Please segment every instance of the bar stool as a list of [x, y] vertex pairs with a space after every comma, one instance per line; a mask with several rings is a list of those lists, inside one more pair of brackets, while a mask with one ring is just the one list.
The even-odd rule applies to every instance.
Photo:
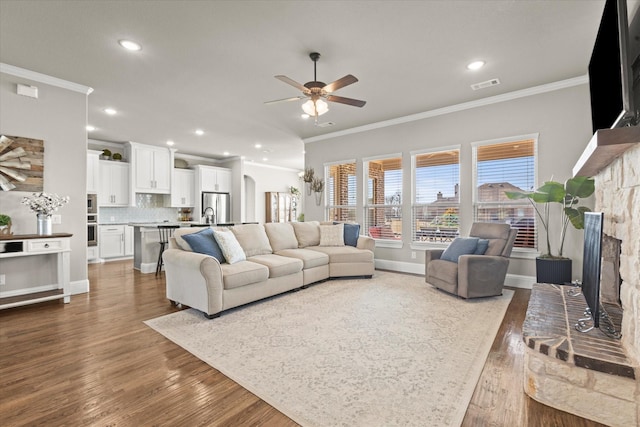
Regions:
[[156, 228], [158, 228], [160, 240], [159, 239], [160, 246], [158, 259], [157, 261], [156, 276], [161, 272], [163, 264], [162, 256], [165, 249], [168, 243], [169, 239], [173, 234], [173, 230], [180, 227], [177, 225], [160, 225]]

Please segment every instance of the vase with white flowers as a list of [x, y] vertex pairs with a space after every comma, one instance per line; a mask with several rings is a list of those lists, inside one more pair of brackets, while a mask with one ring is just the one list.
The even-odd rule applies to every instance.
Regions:
[[51, 217], [52, 213], [58, 210], [58, 208], [69, 202], [70, 198], [67, 196], [62, 197], [56, 194], [49, 194], [41, 192], [42, 193], [34, 193], [30, 196], [23, 197], [21, 203], [28, 206], [31, 212], [35, 212], [37, 215], [37, 235], [52, 235], [52, 222]]

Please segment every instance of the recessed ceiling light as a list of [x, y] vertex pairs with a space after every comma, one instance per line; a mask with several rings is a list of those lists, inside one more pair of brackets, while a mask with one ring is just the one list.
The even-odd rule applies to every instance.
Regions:
[[262, 160], [266, 162], [267, 160], [268, 162], [268, 158], [267, 157], [263, 157]]
[[303, 113], [302, 115], [301, 113], [301, 118], [304, 119], [308, 119], [310, 117], [309, 114]]
[[472, 70], [477, 70], [481, 68], [485, 65], [485, 62], [483, 61], [476, 61], [472, 62], [467, 65], [467, 69]]
[[167, 145], [172, 146], [174, 145], [174, 141], [170, 140], [169, 139], [166, 143]]
[[230, 153], [227, 151], [223, 152], [224, 157], [225, 156], [228, 156]]
[[260, 148], [263, 146], [259, 143], [257, 143], [253, 146], [256, 148]]
[[90, 125], [87, 125], [86, 128], [87, 131], [90, 132], [94, 131], [95, 129], [95, 127]]
[[204, 133], [205, 132], [201, 129], [197, 129], [196, 131], [195, 129], [195, 134], [199, 136], [202, 136]]
[[111, 108], [106, 108], [105, 107], [104, 112], [109, 115], [113, 115], [117, 114], [117, 111], [115, 109]]
[[141, 49], [141, 45], [135, 42], [128, 40], [119, 40], [118, 43], [124, 48], [131, 51], [140, 51]]

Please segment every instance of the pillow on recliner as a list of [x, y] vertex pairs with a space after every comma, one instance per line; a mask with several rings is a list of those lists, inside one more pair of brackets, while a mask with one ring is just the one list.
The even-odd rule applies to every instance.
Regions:
[[488, 248], [489, 244], [489, 239], [487, 239], [479, 238], [478, 243], [476, 249], [474, 253], [476, 255], [484, 255]]
[[454, 239], [452, 243], [448, 246], [441, 256], [440, 259], [449, 261], [457, 263], [459, 256], [469, 254], [474, 254], [478, 245], [478, 238], [473, 237], [463, 238], [458, 237]]

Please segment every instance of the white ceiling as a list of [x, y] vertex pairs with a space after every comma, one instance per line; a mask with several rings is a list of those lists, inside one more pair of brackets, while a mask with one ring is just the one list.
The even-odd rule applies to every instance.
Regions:
[[[222, 159], [224, 151], [250, 160], [299, 169], [304, 167], [302, 139], [584, 75], [605, 1], [600, 0], [406, 1], [23, 1], [0, 0], [0, 62], [31, 70], [95, 88], [89, 99], [88, 122], [97, 128], [89, 138], [115, 142], [133, 141], [162, 146], [171, 138], [179, 152]], [[368, 101], [363, 108], [331, 103], [329, 112], [320, 117], [320, 122], [334, 121], [334, 126], [322, 128], [300, 118], [302, 101], [263, 105], [267, 101], [299, 95], [298, 90], [273, 78], [281, 73], [301, 83], [313, 80], [313, 64], [307, 55], [313, 51], [321, 52], [317, 79], [328, 83], [350, 73], [361, 81], [335, 92], [339, 95]], [[139, 53], [127, 52], [116, 43], [120, 39], [133, 39], [144, 47]], [[501, 85], [472, 92], [470, 84], [500, 78]], [[478, 72], [467, 71], [465, 64], [480, 58], [488, 64]], [[110, 117], [101, 110], [110, 106], [120, 112]], [[193, 133], [198, 127], [207, 132], [201, 137]]]

